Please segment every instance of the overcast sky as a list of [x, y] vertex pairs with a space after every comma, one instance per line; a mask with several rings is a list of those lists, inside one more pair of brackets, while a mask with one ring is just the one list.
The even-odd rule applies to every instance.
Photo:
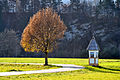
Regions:
[[[68, 3], [70, 3], [70, 0], [62, 0], [63, 2], [67, 4]], [[90, 1], [95, 1], [93, 0], [88, 0]], [[117, 0], [113, 0], [115, 1]], [[97, 1], [98, 0], [96, 0], [96, 1]], [[86, 0], [86, 1], [87, 1], [87, 0]]]
[[69, 0], [61, 0], [65, 3], [69, 3], [71, 1]]

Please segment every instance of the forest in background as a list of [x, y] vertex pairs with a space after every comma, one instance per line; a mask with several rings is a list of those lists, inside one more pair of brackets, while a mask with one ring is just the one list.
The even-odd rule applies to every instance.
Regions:
[[100, 49], [100, 55], [99, 53], [100, 58], [120, 58], [120, 0], [115, 0], [117, 1], [111, 0], [98, 0], [96, 3], [96, 0], [92, 1], [88, 0], [70, 0], [70, 4], [65, 4], [60, 0], [1, 0], [0, 3], [0, 57], [44, 57], [44, 54], [40, 53], [32, 53], [24, 52], [20, 45], [21, 35], [24, 29], [27, 25], [31, 16], [36, 13], [39, 9], [50, 7], [54, 9], [61, 17], [61, 18], [64, 22], [68, 28], [63, 39], [58, 42], [58, 46], [56, 50], [48, 55], [50, 56], [48, 57], [53, 57], [82, 58], [86, 58], [88, 57], [88, 53], [86, 49], [93, 34], [94, 34], [99, 45]]

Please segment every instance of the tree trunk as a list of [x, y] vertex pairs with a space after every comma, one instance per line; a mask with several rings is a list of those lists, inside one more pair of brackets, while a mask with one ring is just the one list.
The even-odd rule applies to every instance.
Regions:
[[45, 52], [45, 64], [43, 65], [48, 65], [48, 54], [49, 53]]

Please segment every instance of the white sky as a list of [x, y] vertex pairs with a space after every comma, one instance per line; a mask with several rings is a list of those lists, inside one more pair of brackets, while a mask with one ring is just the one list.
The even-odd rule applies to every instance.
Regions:
[[61, 0], [65, 3], [70, 3], [70, 0]]
[[[70, 0], [62, 0], [65, 4], [70, 3]], [[95, 1], [93, 0], [88, 0], [91, 1]], [[115, 1], [117, 0], [113, 0]], [[96, 1], [97, 1], [98, 0], [96, 0]]]

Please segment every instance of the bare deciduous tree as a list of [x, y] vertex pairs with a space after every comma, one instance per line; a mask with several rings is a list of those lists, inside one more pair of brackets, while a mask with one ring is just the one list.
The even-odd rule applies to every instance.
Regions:
[[17, 35], [15, 34], [17, 33], [13, 30], [6, 30], [8, 29], [4, 30], [4, 32], [1, 32], [0, 35], [0, 56], [7, 57], [18, 57], [16, 56], [20, 55], [21, 49], [20, 45], [20, 41]]

